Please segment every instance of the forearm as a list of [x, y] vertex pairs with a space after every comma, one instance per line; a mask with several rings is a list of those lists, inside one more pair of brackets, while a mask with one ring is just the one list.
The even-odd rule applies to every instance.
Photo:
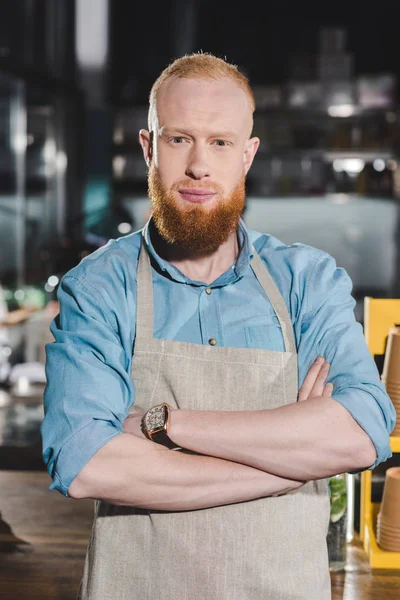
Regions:
[[69, 489], [69, 495], [74, 498], [94, 498], [104, 500], [114, 504], [134, 506], [147, 509], [172, 511], [191, 510], [245, 501], [267, 496], [280, 494], [301, 486], [303, 482], [284, 479], [244, 465], [206, 456], [191, 455], [169, 450], [150, 441], [128, 434], [122, 434], [113, 439], [97, 452], [74, 480]]
[[320, 397], [270, 410], [237, 412], [191, 411], [174, 411], [171, 420], [170, 436], [176, 444], [199, 453], [241, 463], [286, 478], [300, 480], [320, 479], [338, 473], [367, 468], [375, 461], [376, 453], [372, 442], [346, 409], [333, 399]]

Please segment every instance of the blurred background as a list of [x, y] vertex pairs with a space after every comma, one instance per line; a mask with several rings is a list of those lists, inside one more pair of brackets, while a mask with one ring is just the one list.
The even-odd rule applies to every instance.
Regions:
[[[22, 501], [28, 488], [47, 502], [46, 514], [60, 514], [61, 497], [49, 501], [46, 479], [2, 479], [5, 470], [42, 471], [39, 425], [43, 417], [44, 344], [51, 339], [48, 327], [58, 310], [56, 295], [60, 278], [84, 257], [111, 239], [142, 228], [149, 214], [146, 168], [138, 141], [138, 129], [147, 126], [148, 93], [155, 79], [174, 58], [196, 51], [211, 52], [234, 63], [249, 77], [258, 102], [253, 133], [261, 138], [261, 146], [248, 177], [245, 221], [249, 227], [274, 235], [286, 243], [303, 242], [329, 252], [352, 277], [357, 319], [363, 323], [363, 297], [390, 298], [400, 296], [400, 115], [397, 97], [400, 64], [395, 3], [386, 0], [373, 4], [337, 0], [333, 3], [247, 0], [245, 4], [224, 0], [172, 0], [141, 2], [127, 0], [0, 0], [0, 482], [16, 523], [24, 523], [26, 539], [42, 539], [31, 523], [41, 523], [45, 513], [31, 514], [28, 526]], [[39, 587], [37, 598], [70, 598], [80, 576], [89, 520], [77, 521], [70, 548], [80, 539], [80, 551], [62, 560], [76, 577], [69, 593], [59, 595], [59, 580], [52, 596]], [[48, 562], [47, 545], [35, 548]], [[49, 536], [55, 522], [46, 522], [44, 535]], [[0, 513], [0, 534], [7, 530]], [[36, 598], [30, 588], [27, 594], [15, 597]]]
[[245, 219], [249, 227], [273, 234], [286, 243], [300, 241], [329, 251], [353, 278], [358, 318], [362, 320], [362, 298], [366, 295], [386, 297], [398, 294], [398, 197], [400, 193], [400, 132], [396, 88], [400, 65], [397, 50], [397, 30], [390, 3], [384, 1], [370, 11], [360, 2], [336, 2], [331, 8], [316, 2], [301, 3], [282, 2], [272, 8], [265, 2], [248, 0], [245, 7], [223, 0], [171, 0], [164, 2], [138, 3], [127, 0], [1, 0], [0, 5], [0, 279], [7, 308], [42, 308], [54, 298], [59, 278], [81, 258], [113, 237], [117, 237], [142, 227], [148, 214], [146, 169], [138, 142], [138, 130], [146, 125], [148, 93], [155, 78], [173, 58], [193, 51], [206, 50], [235, 63], [249, 78], [255, 90], [257, 105], [254, 134], [261, 138], [261, 146], [248, 179], [248, 193]]
[[155, 78], [173, 58], [193, 51], [206, 50], [235, 63], [251, 80], [257, 100], [254, 134], [261, 138], [261, 147], [248, 178], [248, 193], [245, 219], [249, 227], [273, 234], [286, 243], [300, 241], [329, 251], [353, 278], [358, 318], [362, 320], [362, 298], [366, 295], [386, 297], [398, 293], [398, 198], [400, 194], [400, 130], [395, 88], [400, 67], [396, 45], [397, 31], [389, 3], [382, 2], [370, 11], [360, 2], [336, 2], [332, 8], [308, 1], [300, 6], [288, 1], [271, 8], [268, 3], [249, 0], [244, 7], [222, 0], [174, 0], [141, 4], [126, 0], [13, 0], [12, 4], [3, 0], [0, 4], [0, 279], [8, 308], [42, 308], [55, 294], [59, 278], [85, 255], [114, 237], [124, 235], [143, 226], [150, 207], [147, 197], [146, 169], [138, 142], [138, 130], [146, 125], [148, 93]]

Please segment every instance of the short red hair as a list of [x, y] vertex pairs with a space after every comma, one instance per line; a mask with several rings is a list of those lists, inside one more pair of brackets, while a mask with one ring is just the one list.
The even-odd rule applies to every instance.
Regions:
[[153, 118], [156, 108], [157, 96], [159, 89], [164, 82], [176, 78], [180, 78], [193, 79], [197, 78], [210, 79], [218, 79], [228, 77], [235, 81], [245, 92], [249, 99], [253, 112], [255, 111], [255, 100], [253, 91], [246, 76], [241, 73], [236, 65], [230, 63], [209, 53], [195, 53], [177, 59], [164, 69], [153, 85], [149, 97], [149, 114], [148, 121], [149, 129], [151, 132]]

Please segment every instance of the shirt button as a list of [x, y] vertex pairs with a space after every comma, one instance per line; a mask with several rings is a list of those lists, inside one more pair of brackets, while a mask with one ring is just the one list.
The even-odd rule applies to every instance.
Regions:
[[210, 289], [208, 286], [205, 290], [206, 294], [209, 295], [212, 293], [211, 287]]
[[218, 343], [217, 342], [215, 338], [210, 338], [209, 340], [209, 344], [213, 346], [214, 346]]

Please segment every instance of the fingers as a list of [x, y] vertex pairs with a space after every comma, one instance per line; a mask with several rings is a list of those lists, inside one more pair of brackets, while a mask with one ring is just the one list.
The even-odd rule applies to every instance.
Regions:
[[303, 401], [309, 398], [322, 396], [327, 397], [331, 397], [333, 390], [333, 385], [330, 383], [326, 384], [326, 380], [329, 374], [330, 366], [323, 357], [318, 357], [315, 362], [311, 366], [302, 386], [299, 391], [298, 400]]
[[332, 383], [327, 383], [322, 394], [323, 397], [327, 397], [331, 398], [334, 387]]
[[299, 391], [298, 400], [301, 401], [305, 400], [309, 398], [312, 390], [323, 365], [324, 365], [325, 361], [323, 357], [319, 356], [316, 360], [311, 366], [305, 379]]
[[319, 371], [312, 389], [308, 397], [318, 397], [323, 395], [327, 378], [329, 373], [330, 368], [330, 364], [324, 361]]

